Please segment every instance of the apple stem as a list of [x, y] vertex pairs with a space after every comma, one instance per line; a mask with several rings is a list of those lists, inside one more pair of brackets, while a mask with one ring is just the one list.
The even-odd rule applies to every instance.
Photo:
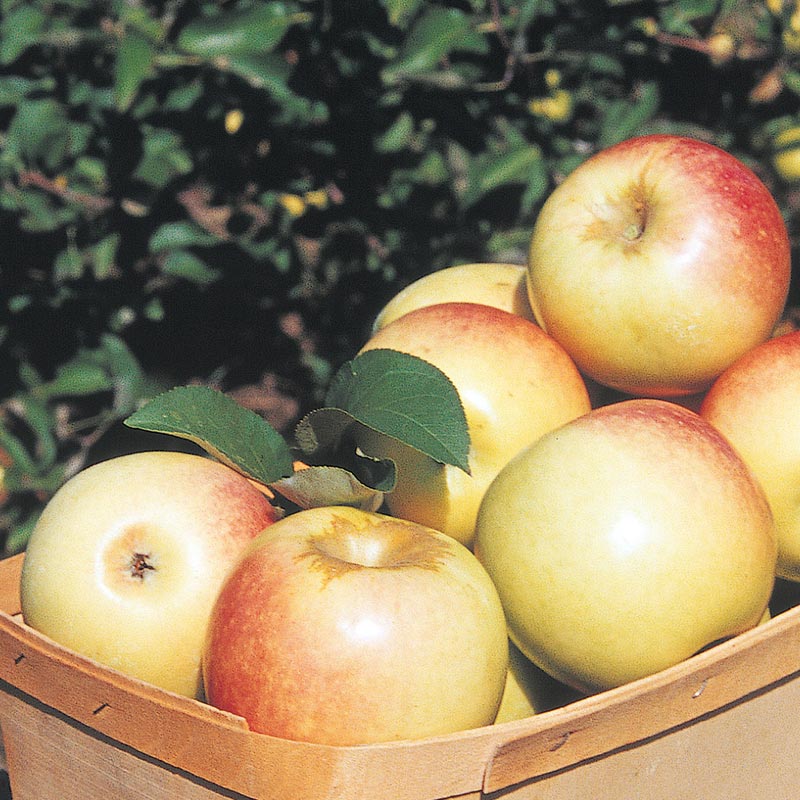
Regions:
[[149, 554], [138, 553], [134, 553], [131, 559], [130, 566], [130, 572], [132, 577], [140, 580], [144, 580], [146, 572], [150, 570], [155, 571], [156, 568], [148, 561]]

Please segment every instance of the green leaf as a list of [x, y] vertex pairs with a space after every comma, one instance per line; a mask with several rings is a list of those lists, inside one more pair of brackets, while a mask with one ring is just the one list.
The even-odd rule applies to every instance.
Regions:
[[463, 408], [456, 389], [446, 375], [430, 363], [411, 355], [387, 349], [378, 349], [364, 352], [342, 366], [333, 378], [325, 399], [326, 406], [345, 412], [358, 422], [407, 444], [439, 462], [456, 466], [469, 473], [469, 433]]
[[238, 75], [254, 87], [260, 89], [265, 89], [278, 99], [295, 96], [288, 86], [288, 81], [291, 75], [291, 67], [283, 58], [276, 54], [265, 53], [247, 54], [231, 55], [218, 62], [217, 66]]
[[227, 57], [244, 54], [253, 55], [266, 53], [275, 49], [289, 28], [296, 23], [310, 19], [312, 15], [305, 13], [291, 13], [289, 5], [279, 2], [258, 3], [251, 8], [223, 11], [213, 16], [192, 21], [182, 30], [177, 40], [178, 48], [186, 52], [205, 58]]
[[27, 99], [19, 105], [8, 129], [5, 147], [21, 155], [28, 164], [41, 163], [53, 171], [60, 167], [70, 145], [70, 127], [66, 111], [61, 104], [50, 98], [31, 100]]
[[201, 80], [195, 80], [185, 85], [180, 85], [170, 89], [160, 104], [162, 111], [168, 111], [179, 112], [188, 111], [203, 95], [204, 86]]
[[632, 104], [625, 100], [616, 101], [610, 105], [604, 118], [598, 142], [598, 147], [605, 148], [631, 137], [637, 134], [643, 124], [653, 117], [658, 110], [660, 102], [660, 91], [656, 82], [648, 82], [641, 85], [637, 93], [637, 100]]
[[163, 41], [165, 34], [161, 21], [152, 17], [145, 6], [129, 2], [115, 4], [119, 15], [119, 21], [126, 29], [135, 31], [146, 38], [155, 43]]
[[0, 445], [7, 454], [12, 464], [12, 468], [10, 468], [4, 477], [4, 482], [7, 486], [11, 485], [8, 480], [13, 469], [17, 474], [28, 475], [37, 473], [37, 465], [35, 460], [21, 440], [5, 428], [0, 421]]
[[784, 74], [783, 78], [785, 86], [795, 95], [800, 95], [800, 72], [793, 70], [789, 70]]
[[82, 155], [77, 157], [72, 172], [75, 180], [88, 185], [92, 189], [103, 189], [107, 178], [106, 164], [104, 160], [90, 156]]
[[155, 397], [123, 422], [129, 427], [168, 434], [194, 442], [215, 458], [246, 476], [265, 484], [269, 484], [293, 473], [293, 460], [291, 451], [282, 437], [259, 415], [241, 406], [224, 393], [203, 386], [187, 386], [173, 389]]
[[267, 92], [274, 101], [282, 107], [276, 115], [276, 120], [283, 124], [294, 122], [310, 123], [324, 121], [327, 116], [327, 108], [323, 102], [313, 102], [307, 98], [296, 93], [288, 86], [293, 68], [277, 53], [260, 53], [254, 54], [244, 53], [221, 58], [215, 62], [215, 66], [240, 77], [253, 87]]
[[0, 22], [0, 63], [6, 65], [11, 64], [30, 46], [38, 41], [42, 33], [47, 17], [40, 8], [24, 3], [19, 5], [4, 16]]
[[188, 220], [183, 220], [163, 224], [154, 232], [149, 241], [149, 249], [153, 254], [166, 250], [178, 249], [192, 246], [205, 247], [219, 244], [219, 239]]
[[535, 208], [539, 201], [545, 197], [550, 185], [549, 181], [550, 179], [548, 170], [544, 159], [540, 159], [537, 163], [532, 165], [528, 175], [526, 187], [520, 202], [520, 209], [526, 215], [534, 212]]
[[351, 470], [332, 466], [311, 466], [295, 472], [290, 476], [270, 484], [270, 488], [301, 508], [307, 508], [334, 505], [345, 505], [375, 511], [381, 506], [385, 492], [394, 488], [393, 470], [391, 479], [382, 484], [379, 488], [363, 483]]
[[446, 183], [451, 177], [444, 158], [440, 152], [433, 150], [427, 154], [413, 172], [414, 182], [432, 186], [436, 186]]
[[53, 466], [58, 458], [59, 450], [56, 440], [56, 434], [58, 423], [52, 410], [47, 401], [36, 393], [19, 397], [16, 406], [16, 412], [25, 423], [29, 440], [35, 441], [35, 445], [31, 446], [31, 452], [36, 461], [36, 474], [41, 474]]
[[143, 314], [146, 319], [152, 322], [162, 322], [166, 316], [166, 312], [163, 304], [160, 298], [156, 297], [148, 301], [143, 308]]
[[603, 75], [607, 75], [622, 79], [625, 74], [625, 70], [624, 65], [620, 59], [607, 54], [606, 53], [589, 53], [587, 56], [587, 68], [593, 73]]
[[150, 40], [136, 31], [128, 30], [118, 45], [115, 69], [114, 88], [115, 105], [118, 111], [126, 111], [131, 105], [137, 94], [142, 83], [152, 74], [155, 55], [155, 50]]
[[541, 150], [535, 146], [522, 146], [507, 152], [495, 153], [485, 153], [471, 161], [468, 171], [466, 186], [461, 198], [462, 205], [468, 208], [493, 190], [510, 183], [528, 184], [532, 177], [539, 183], [543, 173], [543, 160]]
[[404, 24], [419, 8], [424, 0], [380, 0], [386, 10], [389, 20], [392, 25], [399, 26]]
[[101, 336], [100, 346], [95, 352], [95, 357], [105, 365], [112, 375], [115, 394], [113, 404], [114, 412], [119, 415], [132, 413], [136, 403], [143, 394], [145, 381], [143, 370], [135, 356], [122, 339], [112, 333], [106, 333]]
[[14, 75], [0, 77], [0, 107], [17, 106], [28, 96], [36, 92], [44, 94], [54, 91], [56, 84], [55, 79], [51, 76], [47, 76], [37, 79], [32, 79]]
[[94, 275], [97, 280], [103, 280], [108, 278], [112, 274], [121, 237], [120, 233], [112, 233], [99, 240], [91, 249], [91, 256], [92, 270]]
[[167, 253], [160, 270], [165, 274], [184, 279], [201, 286], [209, 285], [220, 279], [220, 272], [209, 266], [202, 260], [190, 252], [183, 250], [174, 250]]
[[376, 151], [380, 153], [395, 153], [408, 148], [414, 134], [414, 122], [411, 113], [407, 111], [403, 111], [386, 131], [376, 138], [375, 145]]
[[165, 186], [176, 176], [189, 173], [194, 167], [190, 154], [183, 148], [181, 138], [170, 130], [145, 126], [141, 126], [144, 134], [143, 145], [143, 153], [140, 161], [133, 173], [133, 177], [155, 187], [160, 188]]
[[698, 32], [691, 23], [697, 20], [704, 21], [713, 17], [718, 10], [719, 0], [680, 0], [682, 2], [666, 3], [660, 17], [660, 27], [669, 33], [682, 36], [696, 36]]
[[73, 223], [79, 212], [68, 207], [57, 208], [51, 197], [32, 187], [28, 190], [20, 192], [17, 197], [19, 204], [18, 209], [21, 213], [18, 218], [20, 228], [26, 231], [36, 233], [54, 231], [66, 223]]
[[523, 0], [523, 2], [515, 2], [513, 7], [516, 14], [517, 25], [521, 28], [527, 27], [535, 21], [539, 16], [555, 16], [556, 12], [554, 0]]
[[404, 44], [396, 61], [384, 69], [383, 76], [388, 83], [414, 74], [430, 72], [439, 65], [442, 59], [463, 42], [470, 32], [471, 18], [458, 9], [429, 6], [405, 37]]
[[23, 551], [27, 545], [42, 511], [37, 509], [11, 528], [4, 545], [4, 551], [5, 555], [12, 555]]
[[58, 253], [53, 262], [53, 276], [56, 283], [79, 279], [83, 275], [84, 267], [83, 258], [79, 251], [73, 244], [69, 244], [65, 249]]
[[358, 433], [366, 428], [347, 412], [337, 408], [324, 408], [309, 412], [298, 425], [295, 432], [296, 441], [301, 451], [300, 458], [310, 464], [309, 468], [297, 472], [287, 480], [271, 484], [272, 488], [302, 507], [344, 504], [365, 508], [372, 505], [376, 508], [380, 505], [378, 498], [394, 489], [396, 481], [396, 468], [394, 462], [364, 455], [357, 447]]
[[50, 397], [69, 396], [86, 396], [100, 392], [107, 391], [113, 388], [113, 384], [107, 370], [100, 365], [82, 360], [77, 359], [61, 366], [58, 370], [54, 379], [40, 387], [40, 392]]

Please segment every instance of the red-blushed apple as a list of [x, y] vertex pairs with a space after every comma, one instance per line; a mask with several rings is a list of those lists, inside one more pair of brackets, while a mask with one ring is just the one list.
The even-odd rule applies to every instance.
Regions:
[[411, 283], [399, 292], [384, 306], [375, 319], [373, 331], [377, 331], [404, 314], [421, 307], [446, 302], [472, 302], [493, 306], [534, 321], [534, 317], [527, 294], [527, 268], [523, 265], [499, 262], [479, 262], [462, 264], [444, 268], [428, 274]]
[[472, 553], [449, 536], [407, 521], [348, 507], [323, 507], [297, 512], [276, 523], [255, 540], [224, 583], [211, 615], [203, 661], [206, 696], [211, 704], [246, 718], [252, 730], [288, 739], [336, 745], [350, 745], [427, 737], [491, 724], [499, 707], [507, 670], [507, 635], [504, 615], [493, 583]]
[[230, 468], [208, 458], [184, 453], [151, 451], [115, 457], [82, 470], [62, 485], [45, 507], [27, 545], [20, 586], [24, 622], [59, 643], [112, 668], [185, 696], [201, 696], [200, 662], [209, 613], [224, 577], [247, 543], [277, 519], [276, 509], [247, 479]]
[[795, 331], [769, 340], [745, 354], [726, 370], [711, 387], [700, 408], [700, 414], [726, 436], [758, 478], [768, 498], [775, 520], [778, 539], [778, 555], [777, 574], [783, 578], [800, 582], [800, 331]]
[[603, 384], [637, 396], [667, 397], [701, 393], [733, 361], [769, 337], [785, 306], [791, 272], [789, 239], [783, 218], [771, 193], [754, 172], [731, 154], [694, 138], [670, 135], [650, 135], [630, 139], [595, 154], [573, 171], [548, 197], [534, 225], [529, 254], [528, 292], [537, 322], [565, 347], [583, 373]]
[[393, 459], [397, 466], [397, 487], [385, 497], [390, 513], [445, 532], [469, 546], [473, 540], [476, 515], [483, 493], [502, 466], [520, 450], [554, 428], [588, 411], [591, 406], [586, 386], [574, 363], [560, 345], [533, 322], [500, 309], [474, 303], [443, 303], [413, 310], [375, 333], [362, 348], [362, 352], [380, 347], [397, 350], [422, 358], [440, 369], [454, 384], [464, 408], [471, 442], [469, 454], [470, 475], [451, 465], [443, 465], [391, 438], [365, 430], [357, 443], [368, 456]]
[[599, 408], [542, 437], [503, 469], [487, 491], [478, 516], [475, 552], [493, 579], [503, 603], [512, 640], [530, 660], [561, 681], [586, 693], [611, 688], [674, 665], [709, 645], [755, 626], [763, 617], [774, 584], [777, 544], [772, 516], [764, 493], [751, 471], [726, 439], [697, 413], [665, 400], [634, 399]]

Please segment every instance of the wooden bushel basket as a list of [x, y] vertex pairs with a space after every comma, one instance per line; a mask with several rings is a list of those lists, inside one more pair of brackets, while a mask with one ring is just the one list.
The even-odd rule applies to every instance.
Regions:
[[758, 628], [718, 645], [656, 675], [527, 719], [419, 741], [341, 748], [286, 741], [250, 732], [242, 719], [129, 678], [63, 648], [24, 625], [20, 617], [19, 582], [22, 556], [0, 561], [0, 721], [14, 800], [208, 800], [212, 798], [255, 798], [265, 800], [611, 800], [795, 800], [800, 796], [800, 607], [786, 611]]

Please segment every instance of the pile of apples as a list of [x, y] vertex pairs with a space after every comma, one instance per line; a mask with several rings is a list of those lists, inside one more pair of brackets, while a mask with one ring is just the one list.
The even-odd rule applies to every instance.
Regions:
[[552, 192], [534, 225], [528, 265], [470, 264], [443, 269], [408, 286], [384, 308], [361, 352], [386, 350], [409, 354], [439, 369], [456, 390], [469, 434], [468, 469], [441, 461], [380, 430], [358, 424], [352, 432], [359, 455], [395, 465], [396, 482], [377, 508], [334, 505], [280, 510], [275, 493], [221, 459], [171, 452], [136, 453], [89, 467], [66, 483], [46, 506], [28, 545], [20, 589], [25, 622], [77, 652], [168, 690], [192, 696], [245, 717], [253, 730], [290, 739], [345, 745], [438, 735], [533, 714], [548, 705], [643, 678], [767, 620], [776, 576], [800, 582], [800, 333], [775, 334], [790, 290], [790, 246], [784, 222], [771, 193], [747, 166], [715, 146], [687, 137], [654, 134], [629, 140], [590, 157]]

